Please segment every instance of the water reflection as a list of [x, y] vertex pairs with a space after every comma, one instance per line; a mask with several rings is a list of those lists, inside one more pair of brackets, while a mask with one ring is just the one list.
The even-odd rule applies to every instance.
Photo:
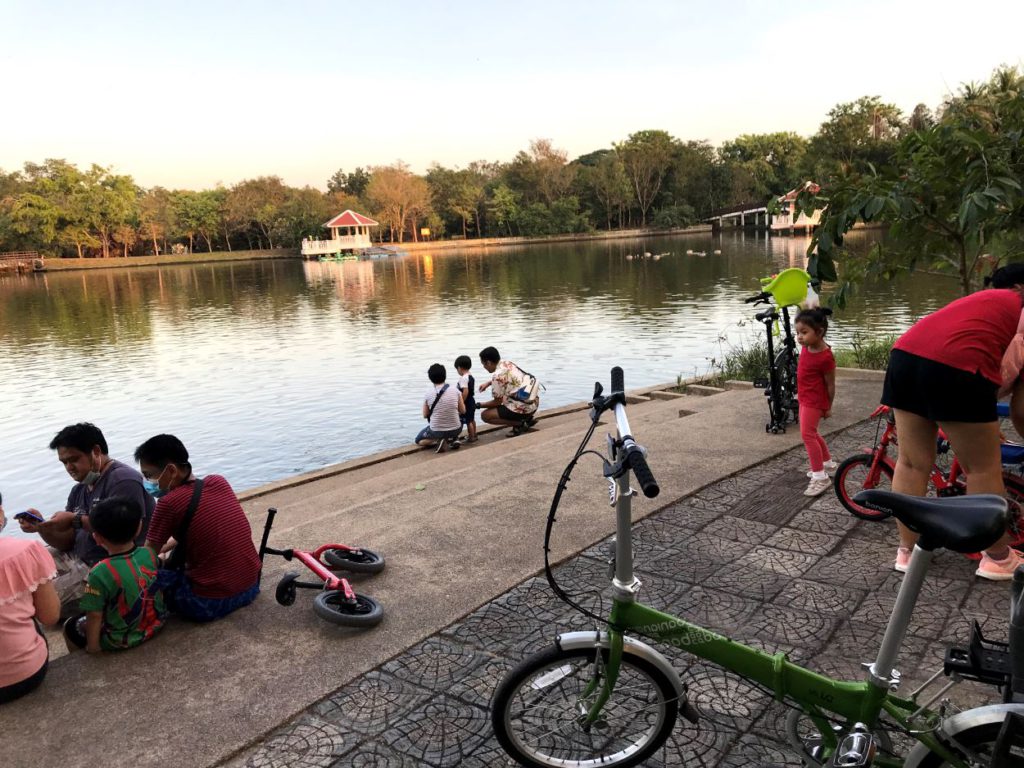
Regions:
[[[327, 263], [271, 261], [3, 276], [0, 283], [0, 427], [10, 460], [0, 480], [0, 488], [12, 510], [34, 505], [49, 512], [61, 506], [71, 483], [45, 445], [62, 424], [91, 419], [105, 431], [113, 456], [128, 460], [136, 444], [159, 431], [175, 432], [190, 446], [198, 472], [222, 471], [238, 489], [409, 441], [420, 425], [419, 402], [428, 364], [439, 361], [450, 367], [457, 354], [472, 356], [489, 343], [543, 378], [548, 407], [584, 399], [612, 364], [622, 364], [632, 387], [705, 371], [710, 357], [721, 357], [721, 337], [737, 340], [754, 331], [742, 298], [758, 289], [757, 277], [804, 262], [806, 239], [738, 234], [725, 237], [656, 238], [459, 252], [437, 251], [388, 260]], [[880, 332], [901, 330], [917, 316], [956, 296], [954, 281], [921, 276], [867, 287], [835, 323], [833, 336], [841, 344], [860, 328]], [[639, 255], [669, 253], [656, 261]], [[708, 255], [686, 256], [687, 249]]]

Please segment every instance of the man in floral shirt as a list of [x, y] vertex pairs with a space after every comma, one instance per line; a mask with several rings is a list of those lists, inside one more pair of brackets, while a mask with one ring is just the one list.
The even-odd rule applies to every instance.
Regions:
[[479, 355], [482, 365], [487, 372], [492, 374], [491, 381], [480, 384], [479, 389], [482, 393], [487, 387], [491, 387], [492, 400], [478, 404], [478, 408], [482, 409], [482, 420], [487, 423], [513, 427], [508, 436], [519, 435], [536, 424], [534, 417], [539, 405], [539, 399], [528, 403], [510, 396], [531, 381], [530, 376], [511, 361], [502, 360], [497, 349], [492, 346], [482, 350]]

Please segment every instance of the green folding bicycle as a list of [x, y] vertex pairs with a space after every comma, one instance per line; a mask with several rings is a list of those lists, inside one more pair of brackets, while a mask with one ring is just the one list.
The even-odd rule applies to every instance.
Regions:
[[[941, 701], [950, 685], [933, 694], [923, 693], [939, 674], [906, 698], [896, 695], [900, 676], [893, 668], [934, 551], [943, 548], [961, 552], [983, 551], [1006, 531], [1006, 500], [993, 495], [924, 500], [876, 490], [859, 493], [858, 502], [886, 515], [892, 515], [920, 534], [879, 649], [862, 682], [836, 680], [790, 662], [784, 653], [769, 654], [637, 602], [640, 584], [633, 572], [630, 472], [648, 497], [656, 497], [660, 490], [647, 464], [644, 450], [633, 438], [626, 415], [622, 369], [613, 368], [609, 396], [597, 383], [591, 409], [591, 426], [559, 483], [548, 519], [545, 541], [545, 571], [557, 596], [596, 620], [603, 629], [560, 634], [552, 647], [529, 657], [508, 673], [493, 694], [491, 721], [501, 747], [521, 765], [543, 767], [634, 766], [652, 756], [668, 739], [679, 715], [696, 724], [699, 715], [686, 698], [686, 687], [664, 654], [625, 633], [644, 636], [687, 651], [773, 692], [777, 700], [792, 707], [786, 722], [787, 738], [809, 766], [988, 766], [1004, 720], [1010, 712], [1024, 714], [1024, 704], [998, 704], [950, 714]], [[617, 519], [611, 614], [603, 618], [578, 605], [557, 585], [548, 562], [548, 544], [559, 500], [603, 413], [614, 411], [618, 436], [609, 435], [604, 469]], [[888, 734], [895, 729], [917, 742], [902, 754]]]

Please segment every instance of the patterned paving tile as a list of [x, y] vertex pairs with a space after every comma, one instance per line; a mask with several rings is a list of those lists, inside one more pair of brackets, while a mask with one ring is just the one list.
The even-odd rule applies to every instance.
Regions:
[[842, 540], [842, 534], [829, 534], [804, 530], [798, 530], [791, 527], [782, 527], [762, 543], [766, 546], [822, 556], [830, 554]]
[[785, 588], [791, 579], [787, 576], [763, 569], [743, 564], [732, 564], [720, 568], [704, 581], [706, 586], [739, 595], [746, 598], [762, 602], [770, 600]]
[[433, 692], [448, 690], [453, 685], [471, 671], [485, 662], [488, 657], [482, 653], [440, 637], [435, 636], [426, 640], [383, 665], [382, 671]]
[[489, 720], [485, 709], [471, 706], [443, 694], [434, 698], [411, 716], [397, 721], [383, 737], [385, 743], [397, 751], [412, 757], [420, 763], [442, 768], [461, 765], [465, 758], [486, 741], [489, 730]]
[[315, 717], [307, 715], [274, 733], [250, 756], [246, 763], [247, 768], [326, 768], [338, 757], [355, 745], [355, 735], [345, 732], [335, 725], [322, 721]]
[[358, 746], [350, 753], [330, 764], [330, 768], [417, 768], [420, 764], [412, 757], [401, 753], [382, 743], [375, 741], [368, 741]]
[[817, 582], [805, 579], [794, 579], [776, 596], [773, 602], [802, 610], [822, 613], [837, 617], [847, 617], [854, 611], [867, 592], [834, 584]]
[[747, 553], [736, 561], [738, 565], [747, 565], [791, 577], [798, 577], [810, 570], [821, 557], [816, 554], [806, 554], [790, 550], [773, 548], [766, 546], [755, 546]]
[[325, 722], [336, 724], [343, 729], [355, 731], [362, 734], [377, 734], [386, 730], [390, 723], [418, 707], [430, 698], [430, 693], [395, 677], [375, 671], [365, 675], [313, 706], [312, 713]]
[[838, 621], [818, 614], [784, 606], [768, 604], [762, 607], [741, 630], [740, 637], [753, 637], [766, 638], [812, 649], [822, 648], [837, 625]]
[[725, 515], [703, 527], [702, 532], [745, 544], [749, 546], [764, 545], [779, 530], [777, 526], [766, 523], [751, 520], [747, 520], [729, 515]]

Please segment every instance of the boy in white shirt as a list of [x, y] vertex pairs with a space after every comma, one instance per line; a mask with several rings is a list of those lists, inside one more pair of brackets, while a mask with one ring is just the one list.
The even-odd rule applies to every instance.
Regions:
[[444, 452], [448, 446], [458, 448], [456, 440], [462, 429], [461, 415], [465, 413], [465, 405], [457, 388], [445, 383], [446, 371], [443, 365], [435, 362], [428, 370], [428, 376], [432, 385], [424, 397], [422, 408], [423, 417], [428, 420], [428, 424], [416, 437], [415, 442], [422, 446], [432, 446], [436, 444], [438, 453]]

